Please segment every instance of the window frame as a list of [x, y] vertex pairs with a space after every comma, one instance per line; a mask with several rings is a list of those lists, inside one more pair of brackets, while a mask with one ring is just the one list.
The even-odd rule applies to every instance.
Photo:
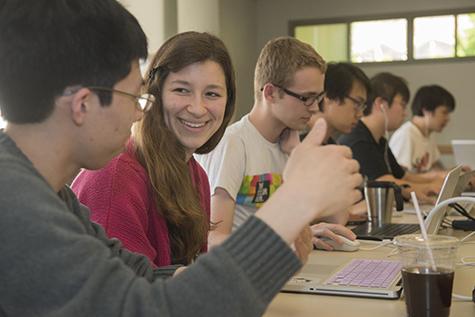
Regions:
[[[458, 22], [456, 16], [460, 14], [468, 14], [475, 13], [475, 7], [467, 7], [458, 9], [421, 11], [417, 12], [405, 12], [386, 14], [378, 14], [329, 18], [317, 19], [312, 19], [290, 20], [288, 23], [288, 34], [295, 38], [295, 28], [301, 26], [314, 26], [341, 23], [347, 25], [347, 50], [346, 54], [347, 62], [351, 62], [351, 22], [357, 22], [376, 21], [390, 19], [407, 19], [407, 29], [406, 40], [408, 59], [404, 61], [363, 62], [357, 64], [362, 66], [383, 65], [397, 65], [416, 64], [458, 62], [464, 61], [471, 62], [475, 62], [475, 56], [465, 56], [461, 57], [457, 56], [457, 52], [458, 38], [457, 34], [458, 28]], [[414, 18], [427, 17], [444, 16], [445, 15], [451, 15], [455, 16], [454, 41], [455, 39], [454, 57], [440, 58], [432, 58], [414, 59]]]

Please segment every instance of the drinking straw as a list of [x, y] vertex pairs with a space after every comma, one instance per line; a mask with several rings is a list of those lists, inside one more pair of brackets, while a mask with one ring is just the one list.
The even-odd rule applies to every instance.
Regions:
[[415, 208], [417, 217], [421, 231], [422, 236], [428, 250], [431, 266], [434, 272], [436, 271], [436, 267], [432, 251], [429, 245], [427, 232], [423, 222], [422, 215], [418, 202], [416, 195], [414, 191], [413, 190], [410, 194]]

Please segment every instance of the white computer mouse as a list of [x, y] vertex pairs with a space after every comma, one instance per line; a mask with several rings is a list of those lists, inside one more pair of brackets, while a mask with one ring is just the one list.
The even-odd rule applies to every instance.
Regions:
[[[326, 243], [332, 246], [334, 250], [339, 251], [349, 251], [349, 252], [358, 250], [360, 245], [360, 242], [356, 240], [352, 241], [345, 237], [340, 235], [338, 235], [338, 236], [343, 243], [341, 244], [338, 243], [334, 240], [327, 237], [321, 237], [320, 239]], [[317, 249], [324, 249], [318, 246], [317, 246]]]

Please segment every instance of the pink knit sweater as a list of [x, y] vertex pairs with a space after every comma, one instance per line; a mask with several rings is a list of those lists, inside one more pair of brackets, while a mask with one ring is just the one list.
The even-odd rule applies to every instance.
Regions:
[[[81, 202], [90, 208], [92, 220], [102, 225], [109, 237], [119, 239], [128, 250], [142, 254], [148, 257], [155, 266], [161, 266], [170, 265], [172, 258], [167, 225], [165, 219], [158, 213], [156, 205], [153, 200], [153, 190], [146, 171], [138, 161], [130, 150], [117, 156], [103, 169], [96, 171], [82, 170], [71, 186]], [[210, 192], [208, 179], [204, 170], [192, 157], [188, 163], [193, 182], [199, 192], [202, 206], [206, 213], [209, 221], [210, 203]], [[202, 251], [206, 251], [205, 244]]]

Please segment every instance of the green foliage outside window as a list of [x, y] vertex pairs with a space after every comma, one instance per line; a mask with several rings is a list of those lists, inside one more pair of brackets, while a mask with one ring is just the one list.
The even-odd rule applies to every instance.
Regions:
[[318, 53], [327, 61], [332, 61], [336, 62], [343, 61], [347, 61], [347, 25], [343, 23], [339, 23], [337, 24], [315, 25], [301, 26], [295, 27], [295, 37], [300, 40], [313, 46]]
[[463, 14], [457, 16], [459, 29], [457, 33], [458, 39], [457, 52], [457, 56], [461, 57], [470, 56], [475, 56], [475, 13], [470, 14]]

